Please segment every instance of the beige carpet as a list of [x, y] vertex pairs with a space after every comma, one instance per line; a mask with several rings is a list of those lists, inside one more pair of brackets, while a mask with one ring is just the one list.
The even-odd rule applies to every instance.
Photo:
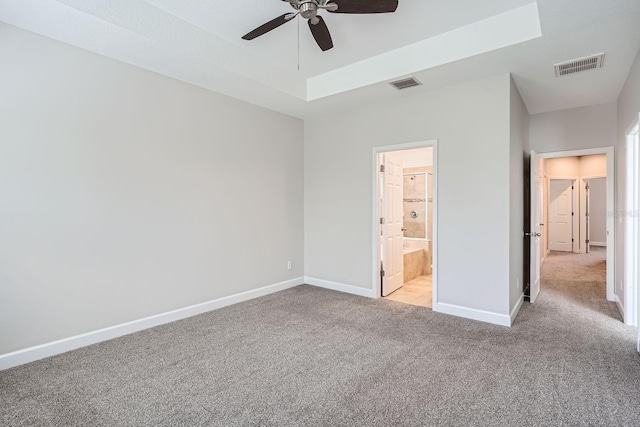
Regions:
[[512, 329], [443, 315], [425, 308], [384, 300], [373, 300], [308, 286], [303, 286], [40, 361], [0, 372], [0, 425], [87, 426], [419, 426], [640, 426], [640, 358], [635, 350], [635, 329], [622, 324], [614, 306], [603, 299], [602, 262], [596, 255], [569, 258], [573, 268], [555, 253], [544, 263], [542, 292], [536, 304], [525, 304]]
[[619, 311], [614, 303], [607, 301], [606, 296], [606, 249], [602, 247], [593, 247], [589, 254], [577, 254], [566, 252], [552, 252], [546, 257], [541, 269], [541, 279], [543, 292], [551, 293], [555, 299], [563, 300], [564, 304], [575, 309], [576, 305], [583, 308], [596, 311], [609, 316], [617, 320], [622, 321]]

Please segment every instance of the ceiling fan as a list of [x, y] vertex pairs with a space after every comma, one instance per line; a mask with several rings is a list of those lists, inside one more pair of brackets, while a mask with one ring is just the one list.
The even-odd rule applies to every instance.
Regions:
[[289, 3], [296, 11], [288, 14], [284, 14], [262, 25], [251, 31], [242, 37], [245, 40], [252, 40], [284, 24], [299, 15], [303, 18], [307, 19], [310, 30], [319, 47], [324, 51], [331, 49], [333, 46], [332, 38], [326, 24], [323, 19], [318, 13], [321, 9], [334, 13], [361, 14], [390, 13], [396, 11], [398, 4], [398, 0], [281, 0]]

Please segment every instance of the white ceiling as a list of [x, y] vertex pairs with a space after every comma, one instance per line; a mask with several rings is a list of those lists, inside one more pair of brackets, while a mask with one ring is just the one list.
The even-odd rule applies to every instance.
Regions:
[[[640, 0], [620, 0], [400, 0], [397, 13], [373, 15], [322, 14], [332, 34], [335, 48], [323, 53], [315, 43], [304, 20], [290, 22], [253, 41], [243, 41], [241, 36], [261, 24], [293, 9], [279, 0], [0, 0], [0, 21], [19, 27], [116, 59], [249, 102], [302, 118], [343, 108], [353, 108], [370, 102], [410, 95], [472, 80], [511, 72], [531, 114], [615, 101], [625, 80], [640, 44], [637, 23], [640, 17]], [[606, 52], [605, 68], [560, 78], [555, 77], [553, 64], [600, 52]], [[400, 93], [385, 83], [407, 75], [415, 75], [424, 85]]]

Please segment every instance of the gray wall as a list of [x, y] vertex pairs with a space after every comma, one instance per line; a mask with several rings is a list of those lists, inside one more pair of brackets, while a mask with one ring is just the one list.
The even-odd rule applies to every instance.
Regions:
[[372, 193], [372, 147], [409, 142], [438, 139], [438, 285], [440, 302], [508, 315], [510, 226], [509, 171], [509, 75], [503, 75], [428, 93], [402, 96], [393, 101], [371, 105], [361, 109], [318, 117], [305, 122], [305, 275], [364, 288], [372, 288], [372, 212], [373, 208]]
[[598, 105], [531, 115], [530, 120], [530, 148], [538, 153], [552, 152], [603, 147], [616, 145], [616, 125], [617, 108], [615, 103]]
[[626, 211], [625, 198], [626, 185], [625, 187], [626, 161], [625, 149], [626, 141], [626, 133], [633, 122], [637, 119], [640, 112], [640, 52], [636, 57], [635, 61], [629, 75], [618, 99], [617, 106], [618, 115], [617, 126], [618, 145], [617, 154], [617, 200], [616, 231], [617, 235], [616, 254], [616, 293], [624, 305], [624, 289], [623, 285], [624, 273], [624, 237], [625, 215], [621, 214]]
[[[531, 115], [530, 120], [530, 141], [531, 149], [539, 153], [595, 148], [614, 146], [616, 153], [616, 170], [617, 174], [616, 185], [616, 204], [618, 211], [624, 195], [623, 184], [620, 177], [623, 177], [624, 162], [621, 158], [621, 146], [618, 142], [618, 106], [615, 102], [585, 107]], [[620, 298], [621, 292], [619, 278], [622, 277], [622, 256], [619, 248], [623, 245], [624, 236], [620, 231], [620, 222], [616, 221], [616, 228], [615, 283], [615, 292]]]
[[524, 240], [523, 236], [524, 226], [524, 160], [528, 159], [529, 149], [529, 113], [513, 80], [510, 79], [510, 187], [509, 196], [510, 226], [509, 249], [510, 258], [509, 263], [509, 303], [510, 311], [514, 309], [523, 293], [523, 249]]
[[[4, 25], [0, 25], [0, 225], [0, 354], [94, 330], [303, 276], [303, 122]], [[293, 270], [287, 271], [287, 260], [293, 261]]]

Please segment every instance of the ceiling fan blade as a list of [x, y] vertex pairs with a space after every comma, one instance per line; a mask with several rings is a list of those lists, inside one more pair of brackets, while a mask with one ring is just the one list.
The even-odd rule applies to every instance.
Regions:
[[326, 51], [333, 48], [333, 44], [331, 36], [327, 26], [325, 22], [321, 16], [316, 16], [317, 20], [317, 24], [313, 24], [311, 20], [308, 20], [308, 24], [312, 34], [314, 37], [318, 45], [322, 50], [322, 51]]
[[338, 9], [334, 11], [329, 10], [330, 12], [335, 13], [367, 14], [380, 13], [388, 13], [395, 12], [398, 6], [398, 0], [331, 0], [330, 3], [334, 3], [338, 5]]
[[291, 20], [291, 14], [287, 13], [272, 20], [262, 25], [251, 31], [242, 37], [242, 39], [247, 40], [252, 40], [282, 25]]

